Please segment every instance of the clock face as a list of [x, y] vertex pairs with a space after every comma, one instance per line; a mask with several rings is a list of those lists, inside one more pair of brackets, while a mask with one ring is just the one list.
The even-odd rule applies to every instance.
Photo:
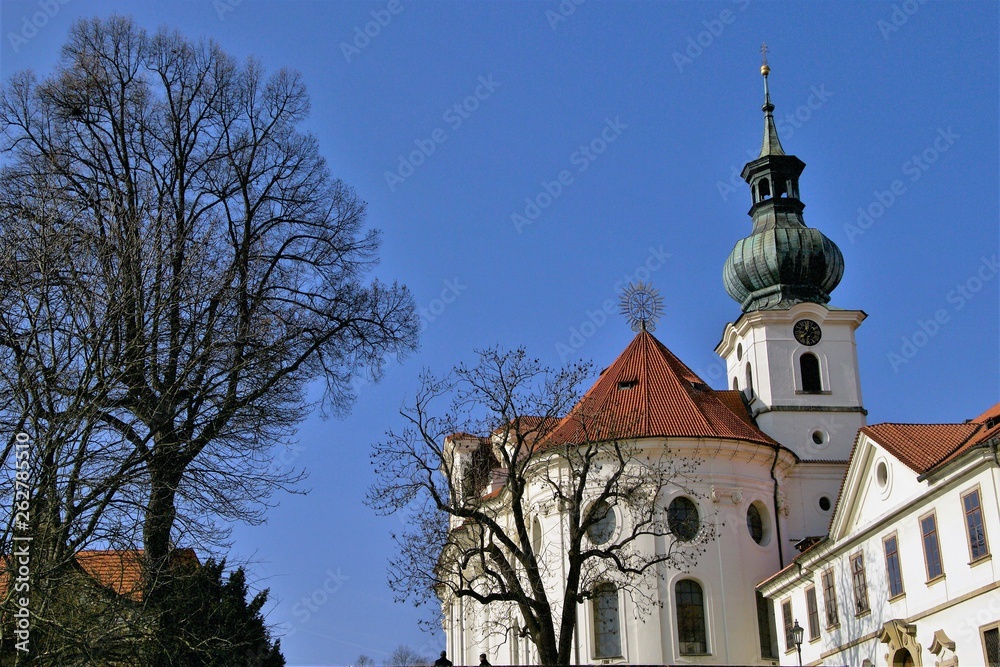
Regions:
[[807, 319], [803, 319], [795, 323], [793, 330], [794, 337], [800, 343], [807, 346], [811, 346], [815, 345], [821, 340], [822, 332], [820, 326], [814, 321]]

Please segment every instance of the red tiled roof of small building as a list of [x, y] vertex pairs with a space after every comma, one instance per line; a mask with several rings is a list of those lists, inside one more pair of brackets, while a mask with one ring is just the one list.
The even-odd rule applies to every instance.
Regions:
[[682, 437], [742, 440], [770, 446], [779, 445], [754, 425], [741, 401], [738, 408], [735, 392], [713, 390], [650, 333], [641, 331], [610, 367], [606, 369], [573, 410], [546, 440], [549, 445], [580, 442], [596, 438], [594, 433], [584, 434], [590, 421], [599, 422], [598, 430], [606, 436], [635, 438], [652, 437]]
[[[116, 594], [140, 602], [143, 598], [143, 585], [142, 578], [144, 550], [86, 550], [78, 552], [74, 558], [79, 568], [99, 584], [109, 589]], [[174, 550], [171, 565], [187, 565], [200, 563], [194, 549], [186, 548]], [[4, 562], [0, 567], [0, 598], [6, 593], [9, 579], [6, 562], [8, 557], [4, 557]]]

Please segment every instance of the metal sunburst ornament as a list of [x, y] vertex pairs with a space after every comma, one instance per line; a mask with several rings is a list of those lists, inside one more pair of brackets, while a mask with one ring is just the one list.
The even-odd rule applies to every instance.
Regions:
[[632, 329], [637, 332], [643, 330], [653, 332], [663, 311], [663, 300], [658, 291], [650, 285], [640, 281], [636, 283], [631, 283], [623, 290], [621, 298], [621, 313], [627, 316]]

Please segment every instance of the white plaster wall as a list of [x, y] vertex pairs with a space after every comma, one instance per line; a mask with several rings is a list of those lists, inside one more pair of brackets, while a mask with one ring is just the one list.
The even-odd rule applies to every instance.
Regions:
[[[620, 621], [623, 655], [620, 661], [635, 664], [773, 664], [760, 658], [754, 584], [779, 569], [778, 542], [771, 475], [774, 449], [734, 441], [657, 439], [642, 443], [649, 451], [662, 453], [664, 444], [669, 444], [670, 456], [692, 456], [703, 462], [689, 485], [695, 494], [684, 493], [675, 488], [667, 489], [660, 505], [665, 508], [676, 495], [686, 495], [696, 502], [702, 520], [715, 523], [718, 537], [704, 546], [706, 551], [687, 574], [664, 566], [648, 591], [662, 606], [642, 616], [625, 593], [620, 595]], [[706, 607], [709, 653], [703, 656], [681, 655], [676, 647], [677, 637], [673, 588], [677, 579], [691, 577], [702, 585]], [[559, 561], [547, 588], [552, 600], [561, 598], [565, 564], [563, 541], [565, 534], [561, 515], [551, 502], [551, 492], [539, 485], [532, 488], [529, 504], [538, 508], [546, 547], [553, 550]], [[485, 650], [494, 664], [513, 664], [512, 643], [481, 642], [476, 634], [446, 622], [452, 654], [474, 657]], [[576, 644], [580, 664], [601, 663], [594, 655], [593, 613], [590, 602], [580, 605]], [[767, 537], [761, 546], [752, 541], [746, 525], [746, 509], [755, 501], [763, 511]], [[781, 455], [776, 470], [780, 478], [793, 463], [787, 453]], [[665, 539], [648, 539], [643, 548], [665, 550]], [[520, 664], [527, 662], [524, 649], [519, 645]]]
[[[869, 518], [836, 544], [820, 549], [814, 558], [803, 558], [803, 574], [791, 573], [784, 584], [776, 582], [769, 593], [775, 601], [775, 619], [783, 649], [781, 600], [792, 599], [793, 616], [807, 629], [806, 587], [816, 585], [821, 619], [820, 640], [802, 644], [802, 664], [858, 665], [867, 657], [877, 665], [885, 665], [886, 646], [872, 638], [889, 619], [900, 619], [916, 625], [924, 665], [934, 665], [936, 657], [929, 652], [935, 630], [943, 630], [955, 643], [960, 665], [984, 665], [980, 633], [981, 627], [1000, 620], [1000, 530], [1000, 472], [988, 452], [970, 455], [971, 461], [942, 479], [912, 483], [923, 488], [916, 498], [909, 492], [911, 484], [901, 484], [892, 495], [895, 513], [865, 509], [859, 515]], [[970, 564], [969, 547], [961, 496], [977, 486], [980, 490], [983, 516], [991, 557]], [[935, 510], [944, 576], [932, 582], [927, 581], [919, 517]], [[882, 538], [896, 532], [905, 594], [890, 602]], [[871, 612], [856, 616], [849, 558], [858, 552], [864, 552]], [[835, 569], [840, 627], [829, 631], [825, 626], [821, 572], [828, 567]], [[782, 665], [798, 665], [795, 650], [782, 653]], [[868, 502], [884, 507], [886, 501], [868, 495]], [[859, 641], [856, 645], [837, 652], [837, 647]]]

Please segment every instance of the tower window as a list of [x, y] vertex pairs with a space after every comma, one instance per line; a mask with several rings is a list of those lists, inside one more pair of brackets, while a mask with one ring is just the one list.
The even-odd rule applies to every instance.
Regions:
[[748, 399], [753, 398], [753, 381], [751, 365], [750, 366], [749, 361], [746, 365], [745, 376], [746, 374], [746, 394]]
[[771, 196], [771, 192], [769, 180], [767, 178], [763, 178], [759, 181], [758, 188], [758, 201], [761, 201], [770, 197]]
[[786, 182], [778, 180], [775, 184], [775, 198], [787, 197], [786, 188]]
[[818, 358], [813, 353], [805, 353], [800, 358], [800, 369], [802, 381], [802, 391], [808, 393], [818, 393], [822, 391], [822, 387], [819, 363]]

